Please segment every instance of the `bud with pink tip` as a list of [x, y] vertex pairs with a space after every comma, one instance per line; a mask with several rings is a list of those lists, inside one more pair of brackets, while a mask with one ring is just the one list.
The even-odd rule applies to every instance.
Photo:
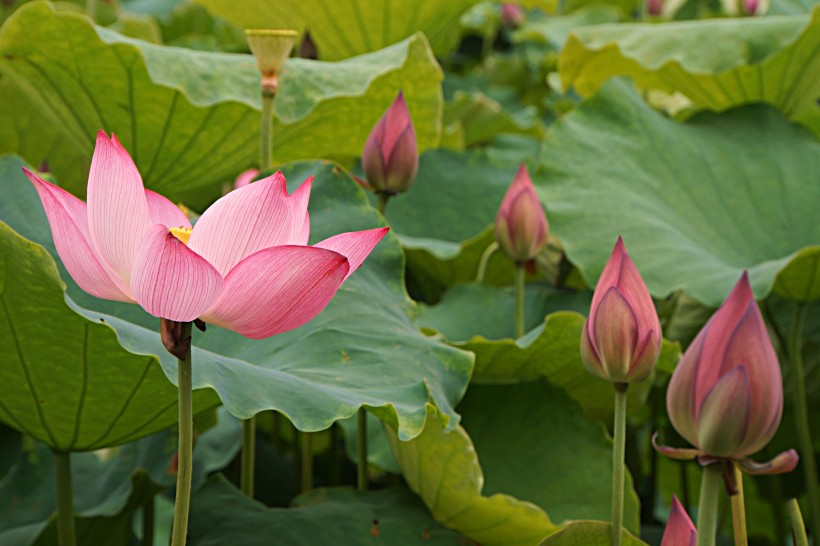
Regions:
[[393, 195], [407, 191], [414, 180], [418, 169], [419, 158], [416, 143], [416, 137], [412, 121], [403, 95], [400, 91], [396, 98], [383, 116], [374, 127], [366, 142], [362, 157], [362, 164], [369, 188], [376, 192]]
[[678, 500], [673, 494], [672, 506], [665, 530], [662, 539], [661, 546], [696, 546], [697, 540], [697, 530], [683, 507]]
[[756, 15], [759, 8], [759, 0], [743, 0], [742, 5], [744, 13], [751, 16]]
[[711, 459], [736, 459], [743, 470], [756, 474], [769, 474], [790, 471], [797, 465], [797, 454], [792, 450], [782, 453], [769, 463], [757, 464], [745, 458], [761, 449], [771, 440], [777, 429], [782, 415], [783, 395], [779, 363], [751, 289], [747, 273], [745, 271], [727, 299], [701, 330], [683, 356], [671, 379], [667, 395], [667, 407], [671, 422], [680, 435], [695, 446], [697, 450], [675, 450], [671, 448], [659, 448], [661, 452], [682, 459], [690, 452], [700, 456], [703, 463]]
[[661, 326], [651, 297], [637, 269], [626, 251], [623, 240], [619, 237], [612, 253], [597, 283], [591, 305], [589, 317], [583, 326], [581, 344], [581, 356], [587, 370], [598, 377], [617, 383], [631, 383], [643, 381], [649, 376], [659, 357], [661, 345]]
[[653, 16], [657, 16], [661, 15], [663, 6], [663, 0], [646, 0], [647, 4], [647, 13]]
[[516, 29], [522, 26], [526, 17], [524, 10], [520, 5], [510, 2], [506, 2], [501, 4], [500, 10], [502, 23], [506, 28], [512, 29]]
[[534, 258], [547, 243], [549, 231], [547, 219], [525, 165], [522, 163], [503, 199], [496, 217], [495, 226], [495, 237], [502, 251], [518, 263], [523, 263]]

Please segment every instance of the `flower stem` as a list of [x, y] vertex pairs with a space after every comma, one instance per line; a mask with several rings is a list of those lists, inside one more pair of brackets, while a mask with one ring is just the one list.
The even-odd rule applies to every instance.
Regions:
[[301, 493], [305, 493], [311, 490], [313, 485], [313, 452], [312, 445], [313, 433], [307, 432], [301, 432]]
[[787, 503], [787, 507], [792, 527], [792, 532], [795, 546], [808, 546], [808, 539], [803, 519], [797, 499], [792, 498]]
[[241, 491], [247, 496], [252, 499], [254, 495], [255, 463], [256, 415], [242, 421], [242, 445], [241, 468]]
[[[187, 350], [186, 359], [178, 359], [179, 425], [178, 467], [174, 515], [171, 546], [184, 546], [187, 538], [188, 517], [190, 502], [192, 471], [193, 426], [192, 393], [192, 379], [191, 350]], [[183, 341], [191, 336], [192, 323], [183, 323], [180, 337]]]
[[73, 546], [76, 544], [73, 509], [73, 495], [70, 462], [70, 453], [66, 452], [58, 452], [54, 451], [54, 456], [56, 468], [57, 512], [58, 540], [59, 546]]
[[273, 107], [275, 95], [267, 91], [262, 91], [262, 106], [260, 126], [260, 160], [259, 167], [261, 171], [269, 171], [272, 167], [273, 135]]
[[493, 241], [483, 252], [478, 265], [476, 281], [480, 283], [483, 282], [486, 275], [488, 264], [491, 258], [499, 248], [499, 242]]
[[525, 283], [526, 271], [523, 263], [517, 263], [516, 267], [515, 288], [516, 292], [515, 325], [516, 337], [519, 338], [523, 336], [525, 332], [525, 325], [524, 316], [525, 306], [524, 302], [525, 288]]
[[152, 495], [142, 507], [142, 546], [153, 546], [154, 542], [155, 520], [155, 501]]
[[732, 464], [735, 481], [736, 482], [737, 494], [731, 496], [731, 502], [733, 521], [733, 530], [735, 546], [748, 546], [748, 544], [744, 492], [743, 487], [743, 476], [738, 465]]
[[367, 413], [363, 406], [359, 410], [357, 416], [357, 453], [358, 457], [357, 464], [357, 489], [360, 491], [366, 491], [368, 487], [367, 467], [368, 463], [367, 458]]
[[805, 304], [798, 303], [790, 330], [788, 352], [791, 362], [794, 387], [795, 422], [800, 448], [801, 462], [804, 467], [809, 504], [810, 523], [813, 536], [820, 541], [820, 492], [818, 492], [818, 472], [814, 455], [814, 444], [811, 436], [808, 413], [805, 379], [801, 342], [806, 310]]
[[390, 198], [390, 194], [383, 192], [378, 192], [377, 195], [378, 196], [377, 209], [382, 215], [385, 215], [387, 205]]
[[697, 546], [715, 546], [718, 516], [718, 503], [720, 491], [723, 484], [723, 463], [718, 462], [707, 465], [703, 468], [698, 515], [698, 533]]
[[628, 383], [614, 383], [615, 393], [615, 405], [613, 443], [613, 471], [612, 494], [611, 541], [612, 546], [620, 546], [621, 542], [623, 521], [624, 475], [626, 424], [626, 416]]

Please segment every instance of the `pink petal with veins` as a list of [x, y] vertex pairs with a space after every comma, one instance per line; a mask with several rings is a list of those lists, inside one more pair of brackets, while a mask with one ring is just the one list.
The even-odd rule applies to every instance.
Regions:
[[370, 253], [375, 246], [386, 234], [390, 228], [384, 227], [363, 231], [343, 233], [324, 240], [313, 246], [334, 251], [346, 257], [349, 263], [349, 270], [344, 278], [346, 279], [358, 268]]
[[191, 223], [185, 214], [175, 205], [169, 200], [163, 196], [146, 188], [145, 194], [148, 205], [149, 214], [151, 221], [155, 224], [161, 224], [169, 228], [176, 227], [191, 228]]

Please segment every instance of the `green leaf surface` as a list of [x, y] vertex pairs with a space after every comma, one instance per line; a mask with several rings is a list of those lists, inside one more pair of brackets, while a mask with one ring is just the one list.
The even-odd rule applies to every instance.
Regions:
[[788, 299], [804, 302], [808, 302], [820, 299], [820, 246], [811, 246], [800, 250], [789, 263], [787, 267], [780, 271], [775, 281], [773, 290], [775, 294]]
[[[76, 14], [56, 11], [50, 5], [38, 2], [20, 8], [0, 30], [0, 71], [22, 91], [83, 158], [90, 158], [98, 129], [116, 133], [134, 159], [147, 185], [174, 200], [186, 199], [193, 206], [203, 206], [219, 194], [221, 182], [231, 181], [240, 171], [255, 163], [258, 151], [260, 95], [259, 74], [252, 56], [204, 52], [159, 46], [122, 36], [108, 29], [93, 27], [87, 18]], [[414, 119], [419, 148], [424, 149], [438, 143], [442, 103], [440, 85], [442, 74], [423, 36], [416, 35], [387, 49], [341, 63], [324, 63], [294, 59], [287, 63], [275, 106], [274, 159], [280, 161], [302, 158], [359, 156], [372, 126], [402, 88]], [[56, 172], [69, 189], [82, 196], [85, 179], [70, 180]]]
[[[752, 102], [765, 102], [776, 106], [790, 118], [809, 120], [817, 115], [816, 99], [820, 93], [820, 10], [815, 9], [812, 16], [789, 16], [731, 19], [727, 18], [657, 24], [640, 23], [596, 26], [578, 29], [571, 34], [558, 60], [562, 84], [567, 88], [571, 86], [584, 95], [591, 94], [610, 78], [621, 75], [631, 76], [640, 88], [682, 93], [695, 108], [722, 111]], [[815, 131], [820, 131], [820, 125], [811, 125]]]
[[250, 0], [239, 4], [226, 0], [195, 0], [213, 13], [243, 28], [283, 28], [294, 29], [301, 32], [308, 28], [317, 48], [320, 59], [332, 61], [344, 59], [383, 48], [421, 31], [428, 37], [435, 53], [441, 57], [456, 46], [460, 37], [459, 18], [479, 0], [397, 0], [373, 2], [358, 0], [339, 2], [326, 2], [322, 0], [303, 0], [297, 3], [287, 0]]
[[[746, 269], [757, 298], [766, 297], [781, 269], [802, 266], [802, 259], [790, 265], [797, 252], [820, 243], [820, 223], [814, 221], [820, 190], [815, 174], [820, 171], [820, 145], [807, 131], [786, 121], [778, 111], [763, 105], [747, 106], [721, 114], [703, 113], [685, 123], [675, 122], [649, 108], [629, 85], [613, 81], [552, 128], [545, 145], [541, 167], [535, 175], [536, 188], [547, 208], [553, 231], [561, 240], [570, 260], [577, 266], [588, 285], [594, 285], [618, 236], [622, 236], [651, 293], [660, 298], [680, 288], [709, 306], [717, 308]], [[783, 274], [782, 281], [788, 286], [790, 276]]]
[[514, 32], [513, 41], [518, 44], [523, 44], [527, 42], [532, 42], [547, 45], [556, 50], [560, 50], [565, 44], [570, 33], [581, 27], [611, 23], [617, 23], [620, 18], [619, 12], [614, 6], [595, 3], [567, 15], [534, 17], [528, 19], [522, 27]]
[[463, 546], [466, 540], [455, 532], [440, 526], [431, 517], [420, 500], [405, 489], [397, 488], [360, 493], [351, 488], [318, 489], [295, 499], [293, 509], [270, 509], [246, 497], [220, 475], [208, 481], [192, 498], [189, 544], [199, 546], [234, 544], [268, 546], [273, 541], [291, 546], [318, 546], [322, 545], [353, 546], [373, 543], [442, 546]]
[[[21, 237], [4, 223], [0, 222], [0, 348], [6, 359], [0, 370], [0, 420], [26, 434], [62, 451], [88, 450], [124, 443], [171, 426], [177, 420], [177, 390], [166, 378], [155, 356], [125, 349], [117, 341], [118, 331], [109, 324], [83, 316], [83, 310], [64, 294], [65, 287], [59, 277], [54, 261], [42, 247]], [[195, 409], [202, 409], [217, 402], [213, 394], [202, 391], [195, 396]]]
[[[403, 256], [396, 240], [389, 234], [376, 248], [364, 264], [341, 288], [329, 306], [312, 322], [293, 331], [264, 340], [250, 340], [221, 328], [209, 327], [207, 333], [194, 332], [193, 377], [194, 389], [214, 389], [230, 412], [243, 419], [263, 410], [278, 409], [301, 430], [315, 431], [328, 428], [334, 421], [352, 416], [363, 404], [393, 427], [406, 440], [421, 432], [428, 403], [435, 403], [451, 426], [459, 420], [453, 408], [466, 388], [472, 368], [472, 355], [422, 335], [410, 318], [416, 308], [403, 289]], [[338, 233], [377, 227], [383, 220], [369, 205], [360, 187], [331, 162], [294, 163], [284, 168], [291, 192], [309, 176], [315, 176], [309, 210], [311, 217], [311, 244]], [[157, 320], [143, 312], [138, 306], [98, 300], [73, 287], [68, 293], [85, 307], [76, 310], [93, 321], [103, 320], [117, 331], [119, 343], [129, 351], [158, 356], [168, 380], [176, 383], [176, 360], [162, 347], [156, 329]], [[0, 202], [0, 219], [20, 228], [26, 236], [53, 249], [50, 232], [36, 192], [20, 171], [20, 163], [0, 160], [13, 176], [0, 176], [1, 191], [10, 198]]]
[[[400, 470], [385, 435], [386, 435], [382, 422], [368, 412], [367, 417], [367, 455], [368, 463], [386, 471], [396, 474], [400, 474]], [[358, 433], [358, 425], [356, 416], [338, 422], [339, 426], [343, 429], [345, 441], [345, 450], [348, 457], [354, 464], [358, 459], [358, 447], [357, 443]]]
[[491, 141], [500, 134], [521, 134], [538, 138], [542, 138], [544, 130], [535, 109], [531, 107], [512, 112], [505, 111], [501, 104], [480, 92], [469, 93], [457, 91], [451, 100], [445, 104], [443, 125], [459, 124], [463, 133], [465, 146], [472, 146], [487, 143]]
[[[611, 524], [594, 521], [578, 521], [571, 523], [557, 533], [544, 540], [539, 546], [611, 546]], [[622, 546], [647, 546], [645, 543], [624, 529], [622, 536]]]

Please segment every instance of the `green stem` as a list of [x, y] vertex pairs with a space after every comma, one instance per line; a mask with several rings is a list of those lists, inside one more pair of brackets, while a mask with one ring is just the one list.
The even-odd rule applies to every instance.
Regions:
[[[184, 360], [178, 358], [178, 391], [179, 425], [178, 468], [173, 526], [171, 546], [184, 546], [187, 538], [188, 517], [190, 502], [192, 471], [193, 426], [192, 395], [192, 378], [191, 351], [189, 350]], [[191, 336], [192, 323], [183, 323], [180, 339], [185, 340]]]
[[626, 424], [626, 416], [628, 383], [614, 383], [615, 393], [615, 407], [613, 441], [613, 471], [612, 494], [611, 540], [612, 546], [620, 546], [621, 542], [623, 521], [624, 475]]
[[814, 538], [820, 541], [820, 492], [818, 492], [818, 473], [814, 453], [814, 446], [810, 430], [804, 369], [801, 344], [803, 327], [807, 308], [803, 303], [798, 303], [789, 334], [789, 345], [788, 352], [791, 360], [794, 389], [795, 422], [800, 448], [801, 462], [804, 468], [809, 502], [810, 524]]
[[143, 505], [142, 514], [142, 546], [153, 546], [154, 542], [155, 514], [155, 501], [152, 495], [147, 502]]
[[385, 192], [378, 192], [377, 195], [378, 196], [377, 209], [382, 215], [385, 215], [386, 208], [391, 195]]
[[269, 171], [272, 167], [273, 137], [273, 108], [275, 95], [268, 92], [263, 91], [262, 96], [262, 106], [260, 126], [260, 159], [259, 168], [263, 171]]
[[791, 523], [794, 542], [795, 546], [808, 546], [808, 539], [803, 519], [797, 499], [792, 498], [788, 501], [787, 506]]
[[498, 242], [493, 241], [485, 250], [482, 254], [478, 265], [476, 281], [480, 283], [483, 282], [486, 275], [488, 264], [491, 258], [499, 248]]
[[307, 432], [301, 432], [301, 493], [305, 493], [311, 490], [313, 485], [313, 452], [312, 445], [313, 433]]
[[772, 496], [771, 500], [772, 516], [775, 526], [775, 544], [781, 544], [785, 543], [786, 529], [786, 517], [784, 511], [785, 505], [781, 475], [775, 475], [768, 478], [771, 482], [771, 488]]
[[254, 498], [255, 460], [256, 420], [255, 414], [248, 419], [242, 420], [242, 444], [241, 467], [241, 491], [250, 498]]
[[357, 416], [357, 454], [358, 458], [357, 463], [357, 487], [359, 491], [366, 491], [368, 488], [367, 465], [368, 467], [367, 454], [367, 412], [363, 407], [359, 409]]
[[736, 482], [737, 494], [731, 496], [731, 503], [733, 522], [733, 533], [735, 546], [748, 546], [748, 541], [746, 519], [745, 503], [743, 485], [743, 476], [738, 465], [732, 464], [735, 481]]
[[58, 540], [59, 546], [73, 546], [76, 544], [73, 509], [73, 499], [72, 484], [70, 462], [70, 453], [66, 452], [56, 452], [55, 450], [54, 455], [56, 470], [57, 510]]
[[717, 462], [703, 467], [697, 525], [698, 525], [698, 533], [697, 546], [715, 546], [718, 516], [718, 503], [720, 491], [723, 484], [723, 463]]
[[524, 315], [525, 307], [524, 303], [526, 271], [523, 263], [516, 263], [516, 269], [515, 286], [516, 294], [515, 323], [516, 333], [516, 337], [519, 338], [523, 336], [525, 332], [525, 326]]

